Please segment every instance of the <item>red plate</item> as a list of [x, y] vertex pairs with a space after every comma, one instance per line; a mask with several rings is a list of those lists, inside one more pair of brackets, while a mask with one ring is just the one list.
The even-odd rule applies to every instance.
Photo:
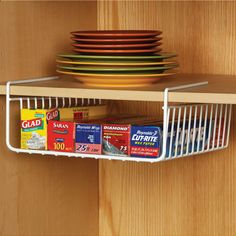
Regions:
[[152, 48], [158, 46], [159, 46], [163, 43], [160, 42], [156, 42], [158, 43], [141, 44], [123, 44], [119, 45], [115, 44], [110, 45], [96, 44], [86, 44], [74, 43], [71, 45], [77, 48], [83, 48], [88, 49], [92, 48], [103, 49], [131, 49], [135, 48], [139, 49]]
[[98, 30], [96, 31], [77, 31], [71, 32], [72, 35], [81, 37], [92, 38], [136, 38], [141, 37], [139, 38], [148, 37], [153, 37], [161, 34], [162, 32], [163, 31], [155, 30], [156, 31], [152, 30]]
[[130, 44], [135, 44], [140, 43], [142, 44], [147, 43], [151, 43], [156, 42], [162, 40], [162, 37], [143, 38], [139, 38], [123, 39], [93, 39], [83, 38], [75, 37], [71, 37], [72, 40], [78, 42], [80, 42], [88, 44], [92, 43], [99, 44]]
[[115, 54], [113, 55], [122, 54], [140, 54], [153, 53], [158, 52], [162, 50], [161, 48], [155, 47], [157, 48], [147, 49], [138, 49], [128, 50], [130, 49], [124, 50], [117, 50], [99, 49], [88, 49], [74, 48], [73, 51], [81, 53], [92, 54], [98, 55], [99, 54]]

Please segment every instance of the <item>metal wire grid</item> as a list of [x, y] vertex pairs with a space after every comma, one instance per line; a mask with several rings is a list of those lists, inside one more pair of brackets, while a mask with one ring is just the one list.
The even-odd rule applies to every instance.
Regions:
[[86, 99], [80, 98], [82, 99], [77, 98], [73, 98], [69, 97], [70, 98], [60, 97], [18, 97], [16, 98], [11, 98], [11, 101], [19, 101], [20, 103], [20, 109], [26, 108], [29, 109], [33, 108], [34, 109], [45, 109], [62, 108], [67, 107], [67, 108], [80, 106], [97, 105], [101, 105], [103, 100], [99, 99]]
[[[47, 106], [48, 108], [59, 107], [59, 99], [62, 99], [62, 107], [68, 107], [73, 105], [72, 98], [67, 98], [67, 104], [65, 98], [50, 98], [52, 97], [38, 99], [37, 97], [33, 98], [12, 98], [10, 95], [10, 88], [11, 84], [31, 83], [58, 79], [58, 77], [47, 77], [30, 80], [8, 81], [6, 88], [6, 143], [8, 148], [12, 151], [19, 153], [49, 155], [73, 157], [89, 158], [115, 160], [145, 162], [156, 162], [173, 159], [186, 156], [208, 152], [225, 148], [228, 146], [230, 130], [230, 125], [232, 105], [224, 104], [192, 104], [184, 105], [168, 106], [168, 99], [169, 91], [191, 88], [193, 87], [206, 85], [208, 82], [203, 82], [192, 84], [179, 86], [165, 89], [164, 93], [163, 118], [162, 143], [162, 150], [160, 156], [156, 158], [143, 158], [111, 156], [112, 155], [99, 155], [75, 153], [65, 153], [56, 151], [40, 150], [31, 150], [16, 148], [11, 145], [10, 138], [10, 103], [16, 101], [20, 101], [20, 106], [22, 109], [26, 101], [28, 109], [33, 105], [34, 108], [40, 106], [43, 108]], [[92, 103], [101, 104], [101, 99], [81, 99], [79, 100], [75, 98], [73, 103], [77, 105], [80, 100], [82, 106], [84, 104], [88, 105]], [[201, 129], [201, 133], [197, 131]]]
[[203, 153], [217, 150], [222, 149], [227, 147], [229, 142], [232, 105], [226, 104], [188, 104], [184, 105], [168, 106], [167, 120], [168, 120], [167, 126], [168, 132], [166, 144], [166, 160], [171, 159]]

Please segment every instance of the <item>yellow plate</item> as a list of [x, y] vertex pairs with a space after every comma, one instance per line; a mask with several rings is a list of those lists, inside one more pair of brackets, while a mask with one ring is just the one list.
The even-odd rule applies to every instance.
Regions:
[[150, 86], [154, 83], [137, 84], [105, 84], [89, 83], [82, 83], [85, 85], [89, 87], [97, 87], [102, 88], [106, 87], [111, 88], [130, 88], [145, 87]]
[[103, 78], [90, 78], [78, 77], [80, 78], [75, 78], [82, 82], [88, 84], [86, 83], [95, 84], [108, 84], [112, 85], [112, 84], [116, 85], [118, 84], [122, 85], [131, 84], [148, 84], [159, 81], [161, 79], [159, 78], [138, 78], [140, 79], [134, 78], [129, 78], [117, 79], [109, 78], [111, 79]]
[[119, 62], [115, 63], [109, 62], [93, 62], [77, 61], [65, 60], [61, 60], [57, 59], [56, 62], [64, 64], [82, 65], [92, 66], [96, 65], [107, 66], [109, 65], [114, 67], [123, 66], [138, 66], [155, 65], [163, 65], [178, 64], [178, 62], [176, 61], [171, 61], [153, 62], [139, 62], [141, 63], [135, 62], [129, 62], [131, 63], [123, 62]]
[[96, 78], [94, 79], [103, 77], [110, 78], [117, 78], [115, 79], [122, 78], [148, 78], [152, 77], [156, 78], [168, 76], [173, 75], [179, 73], [176, 71], [170, 72], [158, 74], [100, 74], [82, 73], [66, 71], [57, 70], [58, 73], [63, 74], [72, 75], [77, 77], [80, 78], [85, 77], [94, 78]]

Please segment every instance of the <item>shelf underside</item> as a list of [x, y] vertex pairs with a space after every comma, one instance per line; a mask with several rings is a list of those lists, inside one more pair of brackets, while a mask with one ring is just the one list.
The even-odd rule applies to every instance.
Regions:
[[[215, 103], [236, 104], [236, 76], [220, 75], [210, 75], [188, 74], [180, 74], [173, 77], [163, 79], [158, 83], [152, 86], [140, 88], [119, 88], [115, 89], [105, 88], [93, 88], [84, 86], [71, 77], [63, 76], [60, 79], [42, 82], [14, 85], [11, 86], [11, 95], [24, 96], [41, 96], [64, 97], [93, 98], [103, 99], [120, 100], [147, 101], [163, 101], [163, 92], [165, 88], [169, 88], [186, 84], [196, 83], [206, 81], [210, 82], [208, 85], [196, 87], [193, 89], [188, 89], [176, 92], [174, 91], [169, 93], [169, 102], [210, 103]], [[6, 94], [6, 88], [5, 84], [0, 84], [0, 94], [2, 95]]]

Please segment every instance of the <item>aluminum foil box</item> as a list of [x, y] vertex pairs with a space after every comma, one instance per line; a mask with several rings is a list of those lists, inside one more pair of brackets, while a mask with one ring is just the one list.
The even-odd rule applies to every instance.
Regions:
[[103, 124], [102, 127], [103, 148], [103, 153], [109, 155], [128, 156], [130, 155], [130, 133], [131, 127], [130, 125], [122, 124]]
[[95, 124], [76, 124], [75, 141], [75, 149], [77, 153], [96, 154], [101, 154], [102, 152], [102, 136], [101, 138], [102, 132], [101, 125]]

